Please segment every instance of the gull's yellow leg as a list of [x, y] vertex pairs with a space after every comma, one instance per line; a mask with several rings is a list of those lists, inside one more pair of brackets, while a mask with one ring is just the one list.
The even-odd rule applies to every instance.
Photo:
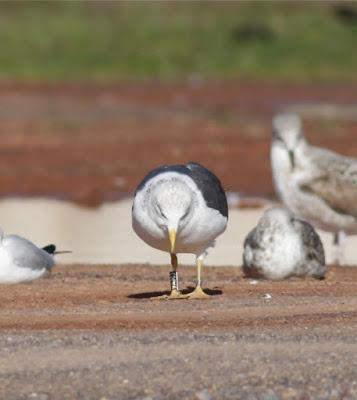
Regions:
[[179, 292], [178, 277], [177, 268], [178, 266], [177, 255], [173, 253], [171, 253], [171, 260], [172, 270], [170, 273], [170, 283], [171, 291], [170, 295], [166, 295], [154, 297], [151, 298], [154, 299], [165, 300], [180, 299], [186, 299], [188, 295], [182, 295], [180, 291]]
[[179, 285], [177, 268], [178, 266], [177, 255], [173, 253], [171, 253], [171, 262], [172, 270], [170, 273], [170, 284], [171, 292], [169, 296], [168, 295], [168, 299], [178, 299], [182, 296], [180, 291], [179, 290]]
[[204, 292], [201, 286], [202, 282], [202, 271], [203, 261], [199, 256], [196, 261], [197, 265], [197, 284], [195, 290], [189, 294], [187, 296], [188, 299], [206, 299], [210, 298], [210, 296]]

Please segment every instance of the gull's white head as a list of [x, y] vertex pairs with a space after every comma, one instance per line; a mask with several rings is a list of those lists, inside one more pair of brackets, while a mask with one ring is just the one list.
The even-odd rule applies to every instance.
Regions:
[[288, 152], [290, 160], [291, 166], [293, 169], [295, 166], [295, 151], [297, 147], [306, 141], [303, 134], [302, 125], [300, 117], [296, 114], [292, 113], [282, 113], [277, 115], [273, 119], [272, 123], [273, 133], [273, 143], [282, 147]]
[[151, 201], [151, 208], [152, 219], [157, 222], [160, 228], [166, 230], [171, 244], [171, 251], [173, 254], [175, 250], [176, 236], [186, 225], [190, 220], [194, 205], [194, 194], [187, 184], [179, 179], [167, 177], [167, 178], [160, 181], [152, 188]]

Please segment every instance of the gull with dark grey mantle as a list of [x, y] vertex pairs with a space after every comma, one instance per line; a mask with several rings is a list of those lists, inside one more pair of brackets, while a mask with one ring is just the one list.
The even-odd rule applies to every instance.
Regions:
[[45, 248], [40, 248], [25, 238], [15, 235], [5, 235], [0, 229], [0, 283], [9, 284], [31, 281], [40, 277], [48, 271], [50, 271], [54, 264], [54, 254], [56, 254], [56, 248], [53, 244], [43, 247]]
[[297, 216], [310, 222], [318, 228], [334, 233], [334, 243], [340, 246], [337, 258], [338, 262], [342, 257], [342, 252], [341, 242], [345, 234], [357, 234], [357, 159], [340, 155], [329, 150], [308, 145], [303, 133], [301, 120], [298, 115], [290, 113], [277, 114], [273, 119], [273, 131], [271, 151], [271, 159], [273, 176], [276, 189], [285, 205]]
[[[171, 292], [169, 296], [159, 296], [165, 299], [201, 299], [210, 297], [202, 289], [202, 280], [201, 273], [203, 261], [209, 247], [213, 246], [216, 238], [225, 231], [228, 219], [228, 207], [225, 193], [218, 178], [210, 171], [199, 164], [190, 162], [186, 165], [167, 165], [158, 167], [149, 173], [139, 185], [136, 191], [132, 211], [132, 226], [137, 235], [150, 246], [170, 253], [172, 269], [170, 277]], [[177, 253], [190, 253], [196, 255], [197, 277], [197, 284], [195, 289], [192, 293], [186, 294], [181, 293], [178, 286]]]
[[304, 276], [311, 276], [321, 280], [324, 277], [326, 270], [325, 258], [323, 246], [318, 235], [312, 226], [308, 223], [295, 217], [287, 209], [277, 207], [266, 210], [256, 226], [247, 236], [244, 243], [243, 262], [243, 269], [246, 276], [254, 278], [281, 279], [287, 278], [293, 276], [303, 277]]

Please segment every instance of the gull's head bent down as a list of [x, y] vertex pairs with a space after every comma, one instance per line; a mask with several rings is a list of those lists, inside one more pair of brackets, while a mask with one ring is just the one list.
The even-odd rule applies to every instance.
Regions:
[[288, 226], [291, 222], [293, 218], [293, 216], [290, 212], [290, 211], [285, 208], [281, 207], [273, 207], [265, 211], [259, 223], [265, 226], [269, 226], [273, 225], [282, 227], [283, 226]]
[[149, 211], [152, 216], [152, 220], [155, 221], [160, 229], [166, 231], [170, 241], [171, 247], [171, 253], [174, 253], [177, 232], [183, 229], [191, 219], [191, 215], [193, 211], [195, 202], [194, 200], [195, 196], [193, 192], [187, 184], [181, 180], [170, 177], [171, 178], [161, 180], [153, 187]]

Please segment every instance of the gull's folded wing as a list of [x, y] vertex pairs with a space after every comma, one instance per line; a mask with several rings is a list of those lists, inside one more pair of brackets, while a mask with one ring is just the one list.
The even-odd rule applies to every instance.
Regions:
[[357, 219], [357, 159], [341, 156], [335, 153], [329, 151], [316, 148], [311, 148], [311, 160], [313, 165], [316, 169], [315, 177], [309, 182], [305, 182], [301, 187], [302, 190], [309, 192], [317, 196], [327, 203], [329, 207], [341, 214], [350, 215]]
[[302, 239], [304, 250], [307, 251], [307, 256], [309, 260], [317, 260], [320, 264], [325, 265], [325, 258], [324, 249], [321, 241], [318, 235], [311, 225], [304, 221], [298, 219], [294, 219], [293, 222], [295, 229], [298, 231], [299, 235]]

